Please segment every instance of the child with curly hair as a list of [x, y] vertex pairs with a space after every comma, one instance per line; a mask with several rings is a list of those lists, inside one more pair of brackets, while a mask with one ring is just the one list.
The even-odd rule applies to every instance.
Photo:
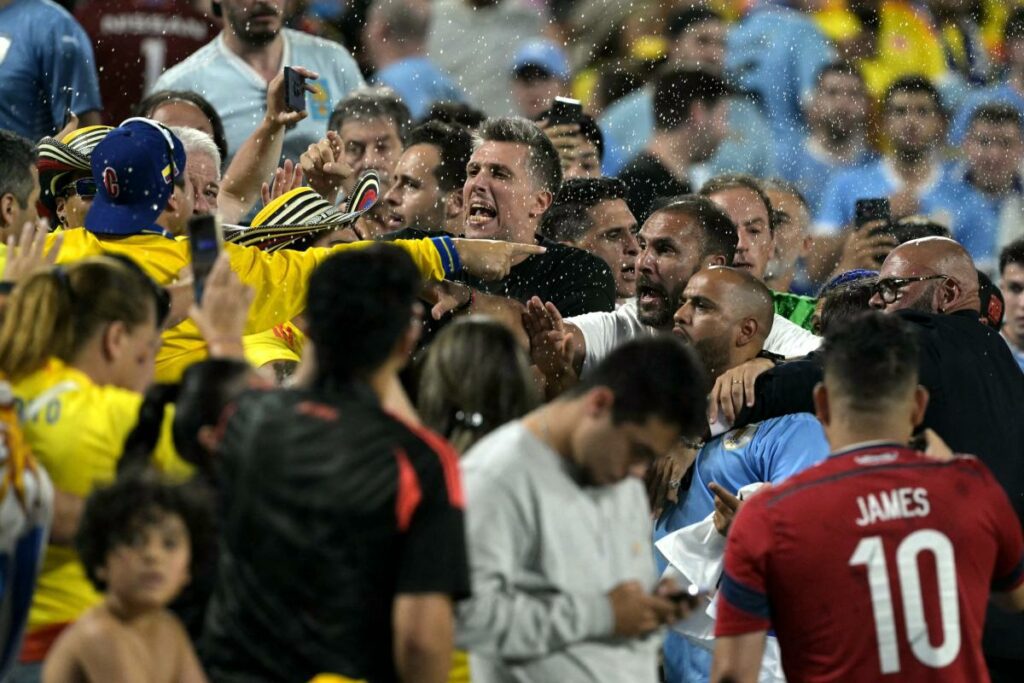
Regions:
[[62, 683], [70, 681], [132, 681], [198, 683], [207, 680], [184, 628], [166, 607], [188, 583], [198, 559], [191, 549], [205, 547], [201, 540], [210, 530], [210, 511], [206, 500], [192, 487], [164, 483], [150, 473], [118, 479], [113, 485], [94, 492], [88, 499], [75, 542], [88, 577], [104, 595], [104, 602], [88, 611], [61, 635], [44, 662], [43, 683]]

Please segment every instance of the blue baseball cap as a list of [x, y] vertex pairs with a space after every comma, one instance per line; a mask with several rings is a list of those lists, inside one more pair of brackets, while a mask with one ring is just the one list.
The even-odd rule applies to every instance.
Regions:
[[513, 75], [526, 67], [533, 67], [538, 68], [562, 80], [568, 80], [570, 75], [569, 63], [564, 51], [553, 42], [548, 40], [530, 40], [522, 44], [515, 54], [512, 65]]
[[85, 221], [85, 227], [95, 234], [128, 235], [144, 232], [165, 232], [154, 223], [163, 211], [173, 191], [174, 181], [185, 171], [186, 155], [182, 143], [166, 126], [146, 118], [130, 118], [109, 133], [94, 149], [91, 156], [91, 169], [97, 188], [97, 193]]

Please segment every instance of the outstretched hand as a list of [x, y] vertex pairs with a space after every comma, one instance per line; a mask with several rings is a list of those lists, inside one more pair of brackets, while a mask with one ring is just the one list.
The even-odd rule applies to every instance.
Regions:
[[281, 196], [294, 189], [302, 186], [303, 178], [302, 166], [285, 159], [283, 166], [277, 168], [271, 184], [264, 182], [261, 188], [261, 194], [264, 206]]
[[472, 288], [461, 283], [448, 281], [429, 282], [424, 285], [421, 297], [431, 305], [431, 317], [435, 320], [439, 320], [448, 314], [458, 310], [467, 309], [472, 300]]
[[550, 302], [545, 303], [538, 297], [533, 297], [526, 303], [526, 310], [522, 316], [523, 325], [530, 342], [531, 359], [538, 369], [550, 380], [557, 380], [573, 372], [574, 339], [565, 326], [563, 318], [555, 305]]
[[459, 238], [454, 240], [464, 270], [470, 274], [485, 280], [500, 280], [508, 275], [512, 267], [526, 257], [547, 252], [545, 247], [533, 244], [525, 244], [494, 240], [480, 240]]

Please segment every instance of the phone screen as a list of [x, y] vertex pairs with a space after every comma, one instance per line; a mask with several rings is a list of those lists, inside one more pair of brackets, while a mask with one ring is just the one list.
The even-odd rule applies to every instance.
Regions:
[[579, 123], [582, 115], [582, 105], [579, 100], [563, 97], [556, 97], [550, 110], [549, 121], [552, 125], [559, 125]]
[[223, 242], [223, 235], [220, 223], [214, 216], [199, 216], [190, 219], [188, 226], [194, 285], [195, 299], [197, 303], [201, 302], [206, 279], [210, 273], [222, 248]]

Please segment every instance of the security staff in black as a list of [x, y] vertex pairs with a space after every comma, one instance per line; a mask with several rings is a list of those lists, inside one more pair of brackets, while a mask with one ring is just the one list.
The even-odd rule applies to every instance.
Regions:
[[331, 257], [310, 278], [307, 312], [309, 337], [315, 349], [316, 371], [312, 388], [247, 394], [228, 421], [220, 449], [219, 481], [223, 506], [218, 579], [201, 643], [201, 656], [212, 681], [308, 681], [321, 672], [377, 683], [415, 680], [443, 680], [452, 660], [453, 602], [468, 595], [469, 585], [457, 456], [442, 438], [406, 423], [382, 407], [415, 343], [419, 322], [414, 313], [420, 277], [407, 254], [384, 244]]

